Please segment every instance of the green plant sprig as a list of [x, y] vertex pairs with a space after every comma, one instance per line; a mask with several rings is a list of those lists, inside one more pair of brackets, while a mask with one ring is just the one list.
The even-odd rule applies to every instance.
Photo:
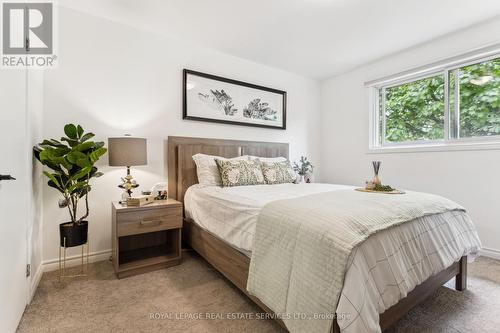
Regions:
[[306, 157], [302, 156], [301, 157], [299, 163], [295, 162], [294, 162], [293, 166], [293, 170], [299, 174], [300, 176], [304, 176], [308, 174], [313, 172], [314, 166], [310, 163], [312, 162], [308, 161]]
[[377, 191], [386, 192], [391, 192], [395, 190], [395, 189], [388, 185], [384, 185], [376, 184], [375, 185], [373, 189], [373, 190]]

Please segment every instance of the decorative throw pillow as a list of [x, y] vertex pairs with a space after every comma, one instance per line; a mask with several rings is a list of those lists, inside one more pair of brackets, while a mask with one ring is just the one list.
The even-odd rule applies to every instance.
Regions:
[[281, 162], [267, 163], [263, 162], [261, 166], [265, 181], [268, 185], [269, 184], [294, 183], [297, 177], [297, 176], [288, 160]]
[[217, 164], [222, 182], [222, 186], [226, 187], [235, 186], [252, 185], [265, 184], [264, 177], [262, 173], [261, 164], [258, 159], [252, 161], [238, 160], [240, 161], [215, 159], [216, 163]]
[[220, 175], [215, 159], [226, 160], [224, 161], [233, 160], [248, 160], [248, 156], [241, 156], [229, 159], [218, 156], [208, 155], [199, 153], [192, 156], [196, 166], [197, 175], [199, 184], [209, 186], [222, 186]]

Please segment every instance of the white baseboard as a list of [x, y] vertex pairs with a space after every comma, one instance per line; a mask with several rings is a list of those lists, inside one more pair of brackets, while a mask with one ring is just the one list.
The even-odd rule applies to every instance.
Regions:
[[32, 302], [33, 296], [34, 296], [44, 272], [43, 264], [40, 264], [37, 269], [31, 281], [30, 292], [29, 298], [28, 300], [28, 304]]
[[483, 256], [495, 259], [500, 260], [500, 250], [493, 249], [489, 248], [482, 248], [479, 253], [482, 257]]
[[[108, 260], [111, 255], [111, 249], [106, 250], [93, 252], [89, 254], [89, 263], [97, 262], [99, 261]], [[59, 258], [55, 258], [53, 259], [47, 260], [42, 263], [43, 267], [43, 272], [47, 272], [57, 270], [59, 267]], [[81, 255], [75, 255], [66, 258], [66, 267], [71, 267], [76, 266], [81, 264]]]

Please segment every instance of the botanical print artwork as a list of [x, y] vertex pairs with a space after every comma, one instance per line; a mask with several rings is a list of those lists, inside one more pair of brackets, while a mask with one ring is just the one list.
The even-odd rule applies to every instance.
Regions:
[[272, 109], [267, 102], [261, 102], [261, 99], [257, 98], [250, 102], [247, 107], [243, 108], [243, 116], [249, 118], [269, 120], [275, 121], [277, 118], [277, 111]]
[[242, 82], [184, 69], [183, 115], [183, 119], [224, 123], [282, 129], [286, 129], [286, 92]]
[[215, 108], [224, 110], [226, 115], [232, 116], [239, 110], [233, 106], [234, 104], [232, 99], [223, 89], [219, 90], [210, 90], [210, 94], [198, 93], [199, 98], [204, 101], [211, 106], [214, 106]]

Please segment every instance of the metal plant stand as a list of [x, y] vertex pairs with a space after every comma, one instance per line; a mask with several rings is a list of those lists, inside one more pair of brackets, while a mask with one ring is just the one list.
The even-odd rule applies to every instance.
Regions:
[[90, 235], [87, 236], [87, 242], [81, 245], [81, 258], [80, 273], [76, 274], [66, 274], [67, 250], [70, 247], [66, 247], [66, 238], [63, 239], [64, 246], [59, 246], [59, 282], [64, 278], [70, 278], [87, 276], [89, 260]]

